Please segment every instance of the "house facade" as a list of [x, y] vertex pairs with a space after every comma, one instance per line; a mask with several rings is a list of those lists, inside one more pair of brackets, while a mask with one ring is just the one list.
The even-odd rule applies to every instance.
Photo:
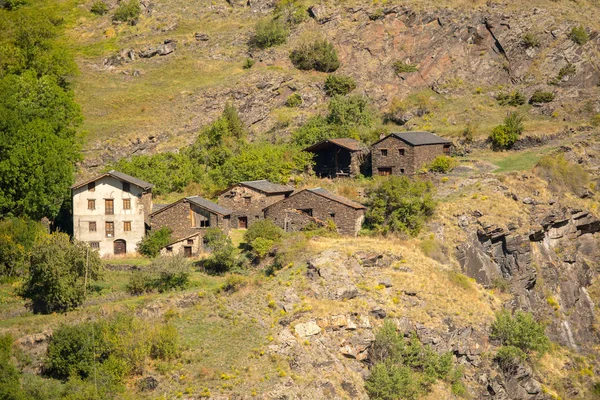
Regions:
[[180, 240], [185, 239], [197, 234], [199, 238], [196, 240], [201, 240], [208, 228], [216, 227], [228, 234], [230, 227], [230, 218], [232, 211], [215, 203], [198, 196], [194, 196], [181, 199], [171, 204], [165, 206], [150, 214], [150, 225], [152, 230], [157, 230], [166, 227], [171, 229], [173, 240]]
[[86, 242], [102, 256], [122, 255], [136, 253], [137, 244], [144, 238], [146, 230], [146, 224], [152, 208], [152, 184], [113, 170], [72, 186], [73, 214], [73, 233], [76, 240]]
[[295, 190], [289, 186], [272, 183], [267, 180], [259, 180], [257, 181], [251, 181], [241, 182], [231, 187], [219, 195], [219, 204], [222, 206], [232, 210], [231, 219], [231, 227], [237, 229], [246, 229], [255, 222], [264, 218], [264, 214], [263, 209], [288, 197]]
[[200, 232], [198, 232], [186, 237], [178, 239], [167, 245], [160, 250], [160, 254], [164, 256], [171, 255], [181, 255], [185, 257], [195, 257], [199, 255], [204, 250], [203, 237]]
[[373, 175], [411, 175], [416, 173], [427, 164], [431, 162], [437, 157], [441, 155], [449, 155], [451, 150], [452, 142], [428, 132], [401, 132], [388, 135], [371, 146], [371, 153], [372, 171]]
[[331, 178], [342, 177], [355, 177], [361, 174], [364, 163], [367, 161], [369, 153], [368, 148], [357, 140], [349, 138], [337, 138], [323, 141], [307, 148], [303, 150], [313, 154], [314, 164], [313, 170], [318, 177], [327, 177]]
[[315, 221], [322, 223], [330, 219], [334, 221], [340, 235], [356, 236], [363, 223], [366, 209], [363, 205], [346, 198], [339, 196], [320, 188], [306, 189], [294, 194], [283, 200], [264, 209], [265, 218], [270, 219], [287, 232], [301, 230], [309, 223]]

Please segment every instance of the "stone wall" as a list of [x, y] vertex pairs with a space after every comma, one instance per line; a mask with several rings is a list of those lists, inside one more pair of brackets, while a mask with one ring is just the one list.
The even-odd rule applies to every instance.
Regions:
[[[203, 232], [198, 234], [198, 235], [183, 239], [168, 246], [160, 250], [161, 255], [184, 255], [184, 247], [190, 246], [192, 249], [192, 257], [197, 257], [199, 254], [204, 253], [203, 238]], [[188, 242], [191, 241], [191, 243]]]
[[[162, 209], [151, 217], [151, 226], [152, 230], [157, 230], [168, 226], [172, 231], [172, 236], [175, 240], [180, 238], [184, 238], [193, 234], [204, 231], [208, 228], [201, 228], [192, 226], [192, 219], [191, 212], [198, 212], [202, 209], [186, 201], [182, 201], [172, 206]], [[229, 219], [210, 212], [210, 227], [219, 227], [227, 233], [229, 230]]]
[[439, 144], [430, 145], [416, 146], [414, 150], [414, 158], [416, 173], [426, 165], [430, 163], [437, 157], [444, 154], [444, 146], [448, 146], [450, 145]]
[[356, 236], [364, 219], [364, 209], [356, 209], [324, 197], [306, 190], [305, 190], [273, 205], [265, 210], [265, 218], [271, 219], [279, 226], [285, 230], [289, 230], [288, 223], [293, 223], [285, 218], [289, 216], [289, 211], [298, 210], [312, 210], [312, 217], [324, 221], [329, 219], [333, 219], [337, 227], [339, 233], [343, 235]]
[[[386, 139], [372, 146], [371, 153], [373, 175], [378, 175], [379, 168], [392, 168], [392, 175], [402, 175], [406, 174], [411, 175], [419, 172], [426, 164], [430, 163], [438, 156], [444, 154], [444, 144], [423, 145], [419, 146], [412, 146], [395, 137], [391, 136]], [[387, 150], [387, 156], [382, 156], [381, 150]], [[399, 152], [402, 148], [404, 151], [404, 156]]]
[[[237, 185], [219, 196], [218, 204], [222, 206], [234, 211], [231, 216], [231, 224], [232, 228], [239, 228], [239, 217], [246, 217], [248, 221], [248, 227], [254, 222], [264, 218], [263, 209], [286, 198], [284, 194], [275, 194], [269, 195], [254, 189], [241, 185]], [[250, 204], [246, 204], [246, 198], [249, 198]]]

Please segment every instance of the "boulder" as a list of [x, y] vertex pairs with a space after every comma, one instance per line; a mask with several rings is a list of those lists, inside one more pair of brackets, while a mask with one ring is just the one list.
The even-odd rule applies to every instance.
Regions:
[[317, 335], [321, 333], [321, 329], [315, 320], [310, 321], [305, 323], [300, 323], [295, 325], [294, 329], [297, 335], [301, 337], [307, 337]]

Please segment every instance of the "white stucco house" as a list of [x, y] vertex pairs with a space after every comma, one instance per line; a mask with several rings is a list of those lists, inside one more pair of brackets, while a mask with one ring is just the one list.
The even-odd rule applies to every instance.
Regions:
[[78, 183], [71, 187], [73, 204], [73, 230], [75, 239], [89, 243], [90, 247], [98, 250], [100, 256], [110, 256], [136, 253], [137, 244], [144, 238], [149, 215], [152, 211], [152, 184], [120, 172], [112, 170], [86, 181]]

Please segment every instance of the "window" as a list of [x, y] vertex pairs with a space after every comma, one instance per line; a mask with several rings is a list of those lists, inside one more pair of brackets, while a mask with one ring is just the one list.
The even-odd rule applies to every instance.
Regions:
[[88, 183], [88, 191], [93, 192], [95, 192], [95, 182], [92, 182]]
[[91, 222], [89, 222], [89, 232], [96, 232], [97, 230], [97, 226], [95, 221]]
[[88, 210], [95, 210], [95, 200], [93, 199], [88, 199]]
[[191, 216], [192, 227], [201, 228], [206, 228], [210, 227], [210, 213], [199, 210], [195, 212], [192, 210], [190, 210]]
[[249, 197], [244, 197], [244, 204], [246, 205], [250, 205], [251, 203], [251, 197], [247, 196]]
[[449, 155], [450, 153], [451, 145], [447, 144], [448, 145], [444, 145], [443, 150], [443, 151], [445, 155]]
[[89, 242], [90, 248], [95, 249], [99, 249], [100, 245], [100, 243], [96, 241], [97, 242]]
[[193, 239], [187, 239], [187, 244], [189, 245], [193, 245], [193, 241], [194, 243]]
[[131, 200], [129, 199], [123, 199], [123, 209], [126, 210], [130, 210], [131, 208]]
[[106, 237], [114, 237], [114, 222], [105, 222], [105, 231]]
[[170, 246], [166, 247], [167, 254], [168, 253], [172, 253], [173, 251], [173, 247], [171, 246]]
[[404, 156], [405, 154], [405, 149], [399, 149], [399, 154], [400, 156]]
[[335, 219], [335, 213], [329, 213], [329, 217], [332, 219]]
[[130, 184], [127, 182], [122, 182], [123, 191], [126, 192], [130, 192]]
[[113, 215], [114, 213], [114, 200], [112, 199], [105, 199], [105, 214], [108, 215]]
[[405, 173], [405, 169], [403, 168], [401, 168], [400, 171], [401, 174], [404, 174]]
[[392, 174], [392, 168], [388, 167], [384, 167], [386, 168], [378, 168], [378, 175], [381, 176], [388, 176]]
[[125, 232], [130, 232], [131, 230], [131, 221], [124, 221], [123, 230]]
[[311, 209], [301, 209], [297, 210], [299, 211], [303, 214], [310, 216], [314, 215], [313, 214], [313, 210]]
[[386, 149], [381, 149], [381, 156], [385, 156], [384, 157], [388, 155], [388, 150]]

